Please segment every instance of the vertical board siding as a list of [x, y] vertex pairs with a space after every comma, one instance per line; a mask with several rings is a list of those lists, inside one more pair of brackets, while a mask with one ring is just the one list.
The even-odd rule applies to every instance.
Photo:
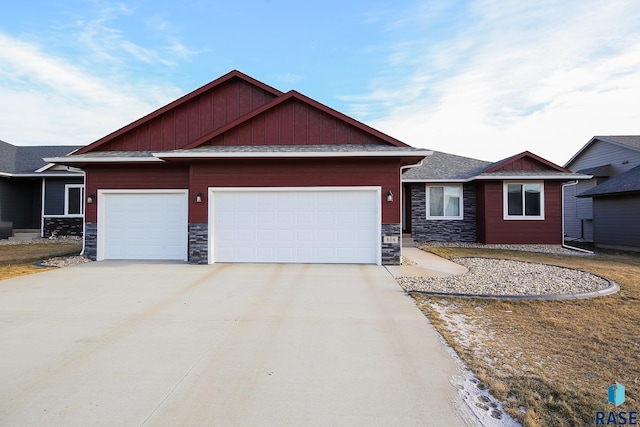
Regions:
[[524, 157], [519, 159], [509, 162], [502, 167], [496, 170], [506, 171], [517, 170], [549, 170], [549, 166], [542, 163], [535, 159], [528, 157]]
[[161, 115], [152, 119], [143, 126], [135, 128], [115, 139], [105, 146], [99, 147], [97, 151], [171, 150], [180, 148], [197, 139], [223, 126], [272, 100], [276, 96], [241, 80], [235, 79], [198, 96], [173, 110], [168, 111]]
[[297, 100], [290, 100], [264, 112], [212, 139], [207, 145], [323, 145], [346, 144], [387, 144], [379, 139], [356, 127], [342, 121], [324, 112], [311, 107]]

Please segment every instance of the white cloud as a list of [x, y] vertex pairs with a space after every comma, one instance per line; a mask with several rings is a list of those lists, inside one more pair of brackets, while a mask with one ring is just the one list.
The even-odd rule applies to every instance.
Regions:
[[0, 139], [20, 145], [72, 144], [77, 145], [87, 144], [109, 133], [171, 100], [180, 92], [174, 87], [151, 87], [145, 83], [125, 82], [117, 75], [102, 78], [98, 73], [72, 65], [61, 58], [49, 55], [38, 45], [17, 40], [0, 33], [0, 117]]
[[[552, 1], [536, 2], [480, 0], [470, 4], [455, 24], [455, 32], [447, 37], [439, 37], [432, 28], [433, 16], [429, 14], [423, 33], [397, 45], [387, 59], [387, 72], [371, 83], [373, 88], [366, 96], [348, 98], [360, 116], [376, 127], [411, 144], [489, 160], [496, 160], [527, 149], [562, 164], [594, 134], [639, 134], [637, 125], [640, 112], [633, 107], [640, 94], [640, 33], [635, 19], [640, 13], [640, 3], [629, 1]], [[415, 13], [415, 19], [403, 17], [399, 21], [415, 29], [426, 14]], [[390, 113], [381, 115], [389, 107]]]

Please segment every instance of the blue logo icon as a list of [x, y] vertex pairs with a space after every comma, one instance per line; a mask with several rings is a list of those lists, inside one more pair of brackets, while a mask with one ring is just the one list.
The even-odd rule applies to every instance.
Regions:
[[625, 399], [625, 388], [621, 383], [616, 382], [616, 383], [608, 387], [608, 401], [616, 406], [616, 407], [624, 403]]

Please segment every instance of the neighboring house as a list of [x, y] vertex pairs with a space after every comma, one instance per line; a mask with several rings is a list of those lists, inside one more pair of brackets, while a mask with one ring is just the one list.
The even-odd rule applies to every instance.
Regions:
[[85, 255], [93, 259], [166, 259], [187, 260], [192, 263], [250, 262], [351, 263], [399, 264], [401, 245], [401, 168], [417, 163], [430, 153], [407, 145], [294, 91], [284, 93], [237, 71], [232, 72], [68, 156], [47, 159], [54, 163], [84, 168], [86, 172]]
[[595, 136], [568, 161], [565, 167], [578, 173], [591, 175], [592, 179], [565, 187], [565, 233], [568, 240], [592, 242], [598, 247], [633, 250], [640, 250], [640, 175], [640, 136]]
[[562, 183], [572, 180], [589, 178], [580, 174], [575, 174], [532, 153], [525, 152], [494, 163], [434, 151], [432, 156], [427, 157], [421, 166], [409, 170], [403, 174], [404, 198], [404, 233], [410, 233], [414, 241], [477, 242], [488, 244], [562, 244]]
[[75, 146], [15, 146], [0, 140], [0, 238], [4, 239], [19, 233], [27, 231], [39, 236], [48, 237], [52, 235], [82, 235], [84, 199], [83, 193], [84, 175], [81, 170], [50, 164], [44, 161], [43, 157], [62, 156], [81, 147]]

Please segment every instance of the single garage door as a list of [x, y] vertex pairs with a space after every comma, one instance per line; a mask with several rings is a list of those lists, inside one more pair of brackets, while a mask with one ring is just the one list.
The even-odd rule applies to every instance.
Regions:
[[211, 211], [212, 236], [211, 253], [213, 262], [265, 262], [288, 263], [380, 263], [380, 191], [378, 187], [335, 188], [337, 187], [307, 189], [211, 189]]
[[104, 190], [99, 193], [98, 244], [98, 259], [187, 260], [188, 222], [187, 214], [188, 206], [187, 192], [183, 190], [173, 190], [148, 192], [138, 191], [119, 192]]

